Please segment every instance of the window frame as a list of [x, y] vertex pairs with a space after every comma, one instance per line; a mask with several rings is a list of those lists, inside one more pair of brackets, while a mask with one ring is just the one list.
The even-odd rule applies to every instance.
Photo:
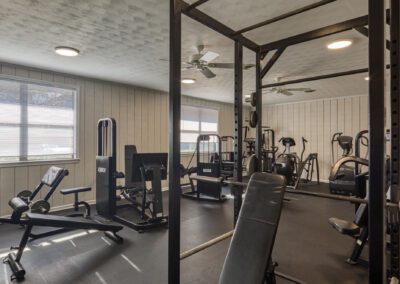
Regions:
[[[215, 134], [219, 135], [220, 125], [219, 121], [220, 115], [220, 109], [215, 107], [203, 106], [194, 105], [186, 104], [182, 104], [181, 107], [190, 107], [202, 110], [203, 109], [209, 110], [213, 110], [217, 112], [217, 130], [215, 131], [206, 131], [202, 132], [202, 128], [201, 123], [202, 125], [202, 120], [198, 121], [199, 130], [198, 131], [190, 130], [182, 130], [182, 127], [180, 132], [182, 133], [186, 133], [191, 134], [196, 133], [197, 136], [201, 134]], [[181, 155], [192, 155], [194, 151], [182, 151], [182, 147], [180, 151]], [[182, 116], [180, 120], [181, 122], [183, 121]], [[197, 142], [198, 141], [194, 142], [197, 143]]]
[[80, 131], [80, 86], [78, 85], [64, 83], [58, 82], [51, 82], [49, 81], [30, 78], [16, 76], [3, 74], [0, 74], [0, 80], [5, 80], [14, 81], [18, 83], [33, 84], [49, 87], [65, 89], [75, 91], [75, 98], [74, 133], [74, 138], [75, 156], [71, 158], [66, 158], [35, 160], [26, 160], [0, 162], [0, 168], [15, 166], [37, 165], [58, 164], [65, 164], [76, 163], [80, 161], [80, 147], [79, 143], [80, 139], [79, 135]]

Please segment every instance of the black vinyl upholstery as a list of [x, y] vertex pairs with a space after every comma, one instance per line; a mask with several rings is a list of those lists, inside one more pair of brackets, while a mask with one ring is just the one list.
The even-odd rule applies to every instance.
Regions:
[[66, 170], [65, 169], [53, 166], [51, 166], [47, 171], [43, 177], [42, 176], [41, 182], [46, 185], [50, 187], [51, 187], [55, 184], [62, 174], [64, 174]]
[[281, 213], [283, 200], [285, 189], [285, 178], [279, 175], [266, 173], [254, 173], [251, 177], [247, 188], [246, 195], [239, 216], [236, 227], [223, 267], [219, 281], [220, 284], [226, 284], [263, 283], [266, 270], [269, 264]]
[[66, 195], [76, 193], [91, 191], [91, 187], [77, 187], [75, 188], [69, 188], [60, 190], [60, 193], [64, 195]]
[[360, 227], [355, 224], [355, 223], [345, 220], [339, 218], [331, 217], [328, 221], [331, 226], [340, 233], [343, 234], [347, 235], [354, 236], [358, 235], [360, 232]]

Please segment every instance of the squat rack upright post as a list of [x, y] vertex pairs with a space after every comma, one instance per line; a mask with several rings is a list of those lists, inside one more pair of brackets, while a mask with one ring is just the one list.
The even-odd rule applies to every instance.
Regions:
[[181, 217], [180, 198], [181, 194], [180, 179], [180, 129], [181, 107], [181, 0], [170, 0], [170, 59], [169, 63], [170, 67], [169, 78], [169, 172], [168, 176], [169, 184], [169, 221], [168, 244], [168, 283], [179, 283], [180, 277], [180, 221]]

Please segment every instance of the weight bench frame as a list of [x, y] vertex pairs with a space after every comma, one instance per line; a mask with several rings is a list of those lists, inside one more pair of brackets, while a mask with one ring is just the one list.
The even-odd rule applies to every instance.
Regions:
[[49, 214], [45, 215], [43, 214], [27, 213], [25, 217], [21, 218], [21, 212], [15, 212], [19, 210], [16, 209], [10, 219], [4, 218], [0, 218], [0, 222], [4, 223], [24, 225], [25, 229], [19, 244], [17, 247], [11, 247], [11, 249], [18, 249], [17, 253], [12, 252], [8, 254], [8, 256], [3, 259], [3, 263], [8, 264], [12, 272], [11, 281], [15, 280], [20, 281], [24, 279], [26, 272], [20, 262], [25, 248], [30, 239], [31, 233], [34, 226], [51, 227], [61, 227], [61, 230], [67, 230], [67, 231], [79, 229], [95, 229], [103, 232], [110, 239], [119, 244], [123, 243], [123, 238], [118, 235], [117, 232], [123, 229], [123, 226], [112, 224], [104, 224], [95, 220], [84, 218], [69, 217], [52, 215]]
[[[83, 201], [79, 201], [79, 197], [78, 194], [82, 192], [84, 192], [91, 191], [91, 187], [77, 187], [75, 188], [60, 189], [60, 193], [64, 195], [74, 194], [74, 202], [73, 206], [74, 210], [74, 213], [72, 213], [65, 216], [67, 217], [83, 217], [87, 218], [91, 216], [91, 210], [90, 206], [87, 202]], [[42, 233], [34, 233], [30, 232], [29, 237], [29, 242], [39, 239], [63, 233], [74, 230], [75, 229], [67, 228], [60, 228], [52, 230]], [[79, 210], [79, 206], [82, 205], [85, 207], [85, 213], [80, 213]]]

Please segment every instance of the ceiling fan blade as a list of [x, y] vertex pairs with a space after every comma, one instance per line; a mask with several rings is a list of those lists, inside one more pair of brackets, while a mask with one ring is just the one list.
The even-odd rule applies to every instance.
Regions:
[[208, 51], [199, 59], [201, 61], [210, 62], [217, 58], [220, 55], [214, 52]]
[[225, 68], [230, 69], [234, 68], [234, 63], [210, 63], [209, 62], [208, 67], [215, 68]]
[[292, 96], [294, 94], [285, 89], [282, 89], [281, 91], [280, 89], [278, 93], [288, 96]]
[[216, 76], [209, 68], [205, 67], [203, 67], [200, 71], [204, 76], [210, 79], [210, 78], [214, 78]]

